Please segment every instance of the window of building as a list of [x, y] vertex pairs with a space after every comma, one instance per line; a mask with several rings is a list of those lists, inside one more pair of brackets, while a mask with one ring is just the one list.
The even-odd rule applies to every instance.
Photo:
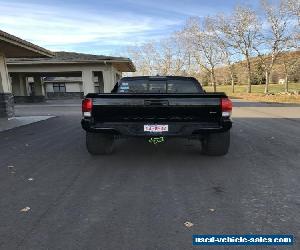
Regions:
[[53, 83], [53, 91], [56, 92], [66, 92], [66, 88], [65, 83]]

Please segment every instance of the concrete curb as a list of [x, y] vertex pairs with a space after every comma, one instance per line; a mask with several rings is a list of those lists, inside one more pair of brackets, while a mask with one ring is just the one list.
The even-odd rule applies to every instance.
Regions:
[[0, 132], [23, 126], [41, 121], [43, 121], [54, 117], [56, 116], [23, 116], [25, 117], [21, 117], [5, 118], [0, 118]]

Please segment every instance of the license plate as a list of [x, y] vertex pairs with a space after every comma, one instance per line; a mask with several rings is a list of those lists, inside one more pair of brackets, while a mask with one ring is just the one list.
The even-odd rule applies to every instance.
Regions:
[[168, 130], [168, 125], [144, 125], [144, 131], [147, 132], [167, 132]]

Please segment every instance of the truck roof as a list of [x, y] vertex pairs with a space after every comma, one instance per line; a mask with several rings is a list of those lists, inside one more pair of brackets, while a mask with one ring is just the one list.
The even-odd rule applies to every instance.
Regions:
[[153, 80], [161, 80], [178, 79], [194, 80], [198, 81], [193, 77], [179, 76], [134, 76], [130, 77], [124, 77], [119, 80], [127, 80], [134, 79], [138, 80], [142, 79]]

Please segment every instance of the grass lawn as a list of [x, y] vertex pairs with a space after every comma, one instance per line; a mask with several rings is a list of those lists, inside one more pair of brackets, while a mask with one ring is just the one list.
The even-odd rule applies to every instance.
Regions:
[[[254, 101], [267, 102], [271, 102], [294, 103], [300, 103], [300, 95], [298, 94], [284, 93], [284, 84], [269, 84], [269, 95], [264, 94], [264, 85], [252, 85], [252, 93], [247, 93], [247, 85], [235, 85], [235, 93], [232, 93], [230, 85], [221, 85], [217, 86], [217, 92], [224, 92], [232, 98], [239, 98]], [[289, 91], [292, 92], [296, 91], [300, 93], [300, 83], [289, 83]], [[213, 87], [209, 86], [205, 86], [204, 89], [209, 92], [213, 92]]]

